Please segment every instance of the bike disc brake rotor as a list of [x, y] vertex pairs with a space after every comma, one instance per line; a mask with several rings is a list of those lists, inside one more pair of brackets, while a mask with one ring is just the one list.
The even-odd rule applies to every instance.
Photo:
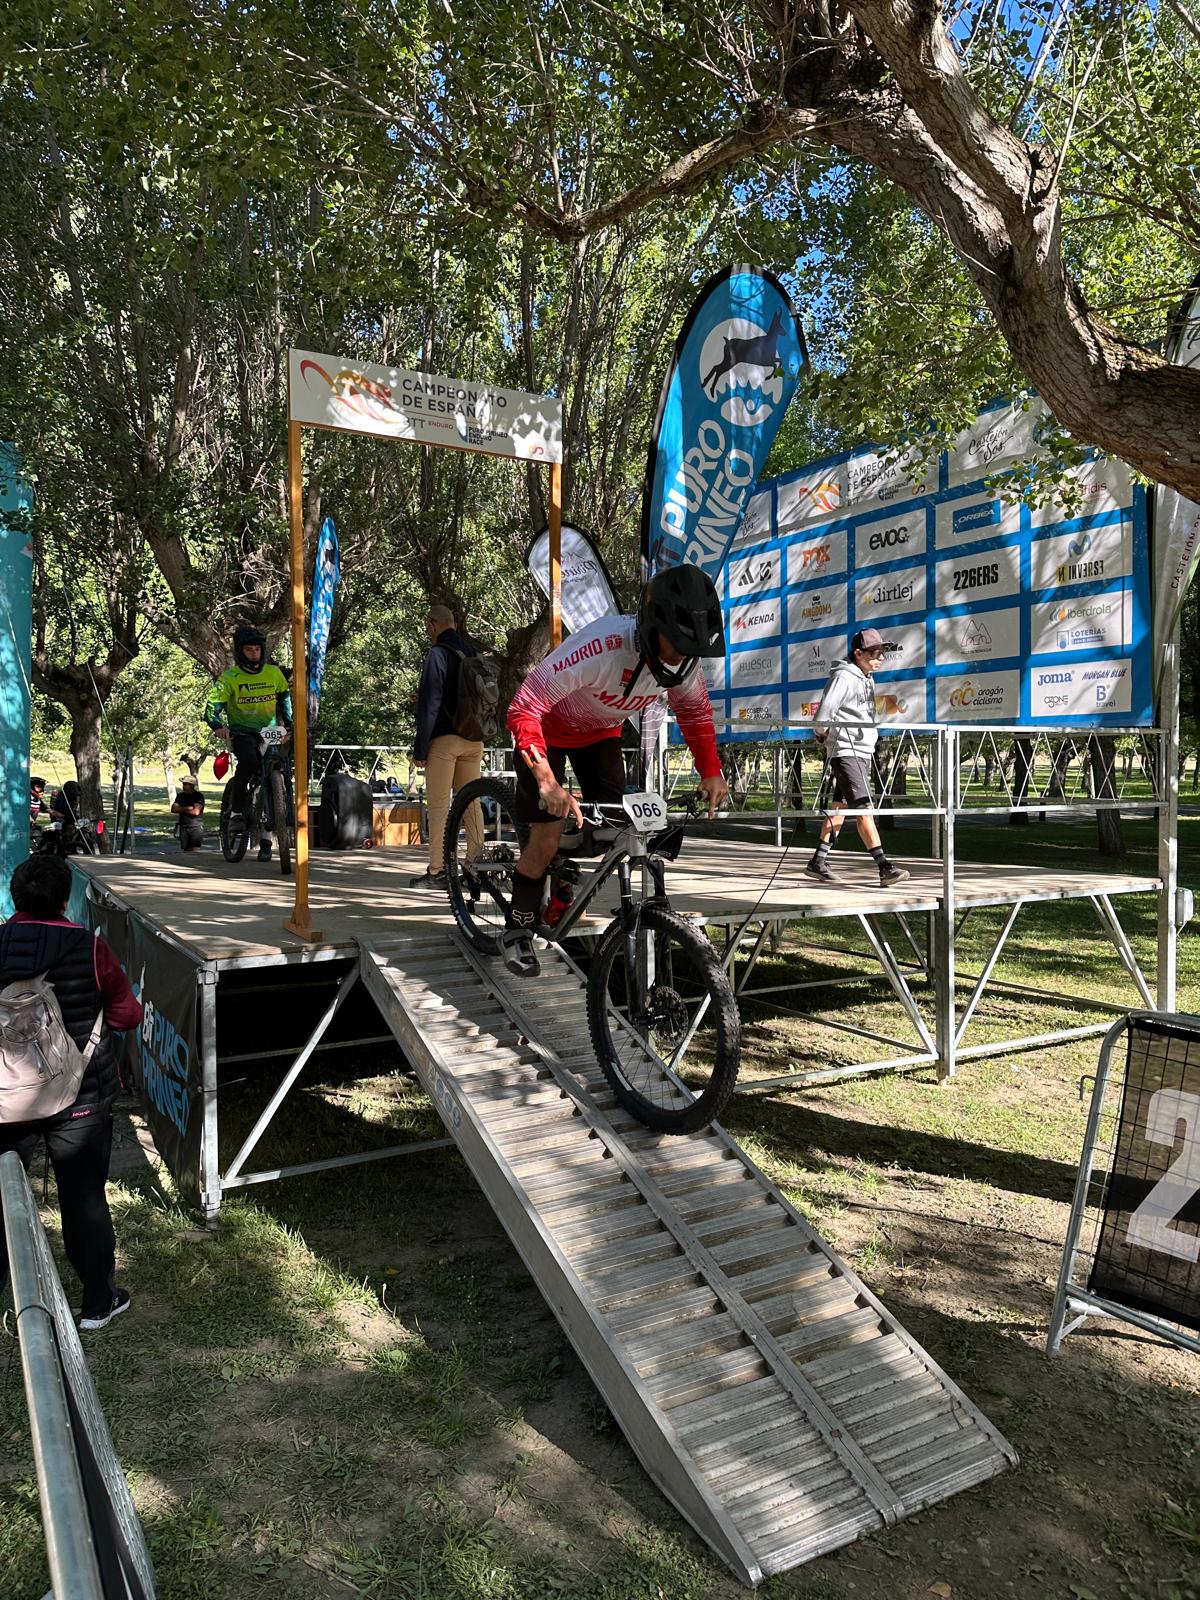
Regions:
[[646, 1010], [636, 1018], [637, 1026], [663, 1046], [673, 1049], [683, 1040], [689, 1025], [689, 1014], [686, 1002], [676, 990], [667, 984], [655, 983], [648, 992]]

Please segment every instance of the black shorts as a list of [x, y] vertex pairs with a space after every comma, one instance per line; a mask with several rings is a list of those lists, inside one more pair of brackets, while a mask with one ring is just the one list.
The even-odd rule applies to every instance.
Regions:
[[834, 756], [829, 759], [833, 778], [834, 799], [853, 809], [870, 808], [873, 804], [870, 788], [868, 760], [855, 756]]
[[[621, 804], [625, 787], [622, 747], [620, 738], [604, 738], [592, 744], [568, 750], [550, 746], [546, 751], [546, 758], [557, 781], [563, 783], [568, 759], [581, 789], [583, 801], [590, 804]], [[552, 817], [541, 808], [537, 785], [523, 755], [516, 754], [516, 822], [522, 827], [543, 823], [560, 822], [565, 819]]]

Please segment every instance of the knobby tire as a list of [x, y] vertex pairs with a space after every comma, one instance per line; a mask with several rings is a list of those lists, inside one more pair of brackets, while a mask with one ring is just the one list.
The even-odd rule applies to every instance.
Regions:
[[290, 875], [292, 868], [292, 833], [286, 781], [284, 773], [278, 765], [273, 765], [270, 772], [270, 795], [276, 843], [279, 855], [280, 870], [283, 876]]
[[740, 1018], [731, 986], [712, 945], [692, 924], [665, 906], [646, 904], [641, 907], [639, 939], [647, 933], [667, 933], [688, 953], [703, 977], [710, 998], [704, 1024], [715, 1033], [714, 1061], [707, 1083], [694, 1100], [675, 1109], [658, 1105], [646, 1098], [625, 1078], [613, 1035], [614, 1028], [618, 1039], [629, 1037], [608, 1012], [609, 979], [615, 962], [625, 960], [625, 933], [618, 917], [605, 932], [593, 957], [587, 983], [587, 1005], [590, 1034], [598, 1062], [622, 1106], [652, 1131], [670, 1134], [693, 1134], [719, 1118], [736, 1084], [740, 1055]]

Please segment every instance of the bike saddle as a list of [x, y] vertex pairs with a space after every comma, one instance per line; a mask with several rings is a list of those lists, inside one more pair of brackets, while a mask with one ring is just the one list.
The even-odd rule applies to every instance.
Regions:
[[582, 829], [563, 829], [557, 849], [560, 854], [576, 857], [603, 855], [620, 832], [619, 828], [605, 824], [600, 827], [586, 822]]

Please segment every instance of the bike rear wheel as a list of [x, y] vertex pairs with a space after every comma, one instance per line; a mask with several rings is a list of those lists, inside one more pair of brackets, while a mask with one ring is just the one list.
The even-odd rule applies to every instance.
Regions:
[[219, 826], [221, 845], [224, 858], [231, 863], [237, 864], [244, 858], [249, 840], [248, 832], [244, 816], [241, 816], [239, 822], [233, 825], [233, 814], [230, 807], [230, 789], [227, 785], [223, 794]]
[[284, 771], [277, 765], [273, 765], [270, 774], [270, 796], [276, 846], [278, 850], [281, 874], [285, 876], [290, 875], [292, 867], [292, 831], [290, 797]]
[[[513, 889], [513, 873], [522, 848], [524, 830], [518, 830], [515, 818], [515, 787], [510, 783], [496, 778], [481, 778], [464, 785], [454, 797], [447, 819], [444, 841], [444, 858], [450, 904], [458, 926], [474, 947], [487, 955], [499, 950], [499, 937], [506, 924]], [[470, 819], [477, 835], [480, 822], [469, 818], [473, 808], [482, 808], [482, 847], [472, 860], [467, 857], [472, 847], [466, 825]]]
[[635, 972], [631, 978], [627, 935], [619, 917], [607, 930], [593, 958], [588, 978], [587, 999], [590, 1033], [599, 1064], [623, 1107], [653, 1131], [676, 1134], [693, 1133], [718, 1118], [736, 1084], [740, 1055], [740, 1019], [729, 981], [711, 944], [693, 924], [664, 906], [647, 904], [640, 907], [635, 942]]

